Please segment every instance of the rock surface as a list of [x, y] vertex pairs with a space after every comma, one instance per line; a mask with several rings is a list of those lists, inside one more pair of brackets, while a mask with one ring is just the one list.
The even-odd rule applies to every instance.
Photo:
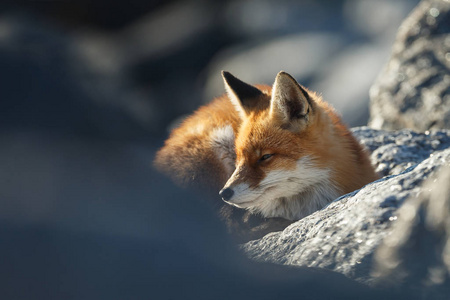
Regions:
[[373, 257], [378, 245], [390, 234], [392, 225], [397, 219], [399, 207], [409, 198], [415, 198], [423, 191], [422, 184], [427, 178], [435, 174], [440, 167], [450, 165], [450, 131], [446, 130], [423, 134], [407, 130], [392, 132], [375, 130], [365, 127], [353, 129], [354, 134], [372, 151], [371, 158], [380, 172], [387, 176], [352, 193], [342, 196], [323, 209], [287, 227], [284, 231], [268, 234], [264, 238], [246, 243], [242, 247], [248, 256], [256, 260], [288, 265], [318, 267], [337, 271], [361, 282], [372, 283]]
[[400, 288], [404, 287], [414, 290], [422, 289], [421, 293], [429, 299], [447, 299], [450, 294], [450, 170], [448, 163], [426, 181], [421, 194], [405, 203], [398, 211], [398, 220], [393, 227], [390, 235], [386, 237], [375, 253], [375, 270], [372, 275], [376, 278], [376, 284], [381, 287]]
[[369, 126], [380, 129], [395, 129], [408, 128], [423, 131], [430, 129], [450, 128], [450, 2], [443, 0], [423, 0], [400, 27], [390, 60], [370, 90], [371, 106]]
[[360, 143], [364, 145], [371, 153], [371, 160], [373, 165], [376, 166], [376, 170], [381, 176], [392, 175], [396, 175], [402, 172], [409, 167], [419, 163], [429, 156], [432, 152], [447, 149], [450, 145], [450, 141], [448, 135], [448, 131], [427, 131], [424, 133], [419, 133], [409, 130], [391, 131], [377, 130], [373, 130], [367, 127], [352, 128], [353, 134], [359, 139]]

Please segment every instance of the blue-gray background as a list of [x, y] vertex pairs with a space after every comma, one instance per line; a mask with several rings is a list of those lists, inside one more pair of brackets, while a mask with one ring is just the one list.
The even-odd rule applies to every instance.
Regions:
[[[386, 61], [398, 27], [418, 1], [408, 0], [280, 1], [66, 1], [21, 1], [5, 2], [0, 5], [0, 259], [1, 289], [5, 299], [56, 298], [109, 299], [122, 298], [200, 297], [216, 296], [241, 298], [263, 286], [262, 295], [298, 295], [297, 278], [312, 290], [315, 285], [324, 292], [315, 276], [294, 275], [292, 281], [274, 282], [274, 271], [236, 271], [241, 260], [214, 214], [205, 205], [171, 186], [150, 169], [152, 158], [173, 124], [200, 105], [223, 93], [220, 70], [227, 70], [249, 83], [272, 83], [277, 71], [288, 71], [301, 83], [319, 92], [341, 112], [346, 122], [352, 126], [367, 124], [369, 88]], [[339, 288], [340, 277], [330, 291]]]

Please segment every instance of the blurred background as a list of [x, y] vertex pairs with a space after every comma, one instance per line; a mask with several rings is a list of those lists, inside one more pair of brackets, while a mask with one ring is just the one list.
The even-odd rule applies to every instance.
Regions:
[[[416, 4], [418, 0], [376, 1], [365, 0], [325, 1], [254, 1], [250, 0], [228, 1], [185, 0], [181, 1], [96, 1], [63, 1], [16, 1], [2, 5], [0, 22], [1, 104], [2, 117], [0, 121], [2, 126], [63, 127], [59, 130], [76, 130], [80, 133], [92, 134], [99, 133], [121, 138], [164, 133], [172, 119], [191, 113], [198, 106], [224, 93], [220, 70], [228, 70], [246, 82], [272, 84], [278, 71], [284, 70], [290, 73], [302, 84], [322, 93], [325, 99], [333, 104], [350, 126], [366, 125], [368, 117], [368, 89], [387, 60], [398, 26]], [[115, 118], [110, 119], [105, 111]]]
[[154, 153], [162, 144], [171, 126], [198, 107], [224, 92], [219, 70], [227, 70], [246, 82], [272, 84], [278, 71], [286, 70], [302, 84], [321, 93], [339, 111], [349, 126], [366, 125], [368, 117], [369, 88], [388, 58], [398, 27], [418, 1], [408, 0], [250, 1], [153, 0], [131, 1], [20, 1], [0, 3], [0, 243], [2, 294], [17, 299], [38, 295], [48, 298], [116, 298], [131, 289], [141, 296], [155, 287], [146, 283], [153, 280], [159, 284], [158, 292], [167, 293], [166, 285], [190, 277], [184, 284], [193, 287], [206, 269], [232, 278], [236, 252], [231, 251], [222, 224], [216, 224], [216, 218], [200, 206], [190, 204], [188, 195], [172, 187], [150, 169]]

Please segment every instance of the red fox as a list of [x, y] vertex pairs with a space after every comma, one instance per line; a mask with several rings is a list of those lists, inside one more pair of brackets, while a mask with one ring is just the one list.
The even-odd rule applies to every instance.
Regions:
[[277, 74], [273, 87], [262, 85], [249, 85], [227, 72], [222, 73], [227, 94], [202, 107], [175, 129], [156, 156], [155, 163], [156, 167], [181, 185], [200, 188], [209, 187], [216, 190], [224, 201], [236, 207], [243, 208], [267, 218], [278, 217], [290, 220], [298, 220], [320, 209], [341, 195], [353, 191], [378, 178], [366, 152], [343, 123], [332, 107], [322, 100], [320, 96], [297, 83], [293, 77], [282, 71]]

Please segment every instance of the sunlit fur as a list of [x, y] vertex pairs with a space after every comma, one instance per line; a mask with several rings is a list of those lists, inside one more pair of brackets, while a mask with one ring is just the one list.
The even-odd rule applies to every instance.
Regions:
[[[309, 157], [303, 157], [298, 160], [296, 168], [292, 170], [286, 170], [282, 169], [269, 171], [266, 175], [264, 179], [260, 181], [258, 185], [252, 187], [246, 183], [239, 183], [233, 187], [234, 192], [233, 201], [228, 203], [242, 208], [246, 208], [255, 213], [260, 213], [264, 216], [281, 217], [292, 220], [300, 219], [325, 206], [330, 200], [337, 198], [340, 194], [336, 187], [329, 180], [330, 170], [325, 168], [320, 168], [316, 167]], [[232, 176], [228, 182], [232, 182], [236, 179]]]
[[[178, 182], [188, 186], [213, 187], [218, 192], [222, 187], [232, 189], [234, 194], [227, 202], [266, 217], [281, 217], [292, 220], [299, 219], [321, 208], [339, 196], [357, 189], [377, 178], [366, 153], [349, 131], [331, 107], [316, 94], [300, 86], [288, 74], [281, 72], [277, 75], [274, 87], [256, 85], [263, 93], [237, 110], [239, 95], [238, 90], [232, 103], [227, 95], [217, 99], [209, 105], [202, 107], [173, 132], [157, 155], [155, 163], [157, 167]], [[235, 171], [230, 165], [230, 158], [235, 158]], [[273, 154], [269, 159], [261, 160], [264, 154]], [[230, 139], [235, 137], [234, 148], [230, 144]], [[301, 117], [291, 117], [292, 112], [296, 113]], [[227, 87], [229, 95], [233, 91], [232, 87]], [[296, 106], [298, 100], [302, 105]]]

